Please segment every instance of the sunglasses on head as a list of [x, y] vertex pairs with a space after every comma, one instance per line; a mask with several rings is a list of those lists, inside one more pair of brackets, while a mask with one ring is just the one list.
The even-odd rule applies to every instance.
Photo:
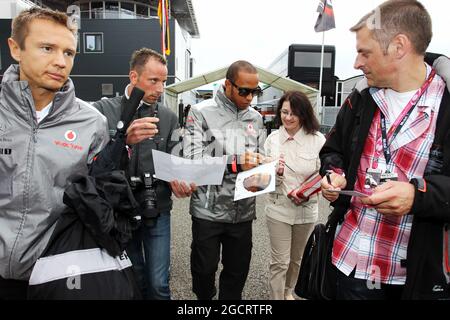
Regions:
[[262, 95], [262, 90], [259, 86], [255, 88], [246, 88], [237, 86], [232, 80], [228, 79], [233, 86], [237, 88], [239, 96], [246, 97], [250, 94], [253, 96], [258, 96], [258, 97]]

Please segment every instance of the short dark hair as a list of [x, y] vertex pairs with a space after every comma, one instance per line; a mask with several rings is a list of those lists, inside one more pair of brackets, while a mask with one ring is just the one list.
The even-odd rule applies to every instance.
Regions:
[[239, 71], [244, 71], [248, 73], [254, 74], [258, 73], [256, 68], [250, 63], [246, 61], [242, 60], [240, 60], [231, 64], [228, 69], [226, 75], [226, 79], [233, 81], [233, 82], [236, 81], [237, 76]]
[[25, 49], [25, 39], [28, 33], [28, 25], [34, 20], [39, 19], [51, 21], [56, 23], [65, 27], [72, 32], [76, 40], [77, 37], [77, 27], [74, 23], [73, 25], [72, 22], [65, 13], [45, 8], [35, 6], [26, 10], [22, 11], [18, 16], [13, 19], [11, 27], [11, 38], [15, 40], [21, 49]]
[[369, 21], [374, 15], [378, 13], [381, 21], [380, 27], [371, 30], [372, 38], [378, 42], [385, 53], [387, 53], [387, 49], [391, 40], [398, 34], [405, 34], [410, 40], [417, 54], [424, 55], [432, 39], [432, 23], [431, 18], [427, 10], [419, 1], [413, 0], [388, 0], [380, 5], [374, 10], [366, 15], [354, 26], [349, 31], [356, 32], [368, 25]]
[[167, 65], [167, 61], [161, 54], [154, 50], [147, 48], [144, 47], [133, 52], [130, 62], [130, 70], [134, 70], [140, 73], [150, 58], [152, 58], [158, 61], [163, 65]]
[[307, 134], [313, 134], [320, 130], [320, 125], [314, 113], [312, 105], [307, 96], [303, 93], [299, 91], [287, 91], [279, 100], [277, 108], [275, 120], [275, 124], [277, 128], [282, 125], [281, 116], [281, 112], [282, 106], [285, 101], [289, 101], [292, 113], [298, 117], [299, 117], [301, 127], [304, 129]]

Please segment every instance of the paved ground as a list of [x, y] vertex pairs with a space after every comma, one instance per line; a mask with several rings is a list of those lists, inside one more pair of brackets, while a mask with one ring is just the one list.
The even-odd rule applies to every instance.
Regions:
[[[190, 256], [191, 232], [191, 220], [188, 211], [189, 199], [177, 200], [174, 203], [174, 209], [172, 215], [172, 241], [171, 248], [172, 252], [171, 261], [171, 282], [172, 298], [178, 300], [185, 300], [196, 299], [195, 295], [191, 292]], [[249, 300], [253, 300], [257, 299], [264, 300], [269, 298], [267, 282], [268, 280], [268, 269], [270, 258], [268, 234], [264, 217], [264, 208], [262, 198], [257, 198], [257, 219], [253, 225], [253, 250], [250, 270], [246, 285], [244, 289], [243, 298]], [[319, 202], [319, 220], [324, 221], [330, 212], [328, 202], [322, 198]]]

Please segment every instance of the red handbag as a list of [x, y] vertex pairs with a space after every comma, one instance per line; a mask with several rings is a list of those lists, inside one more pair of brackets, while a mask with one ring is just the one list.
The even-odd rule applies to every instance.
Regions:
[[315, 172], [309, 177], [297, 188], [290, 191], [287, 196], [293, 201], [297, 204], [308, 201], [309, 197], [317, 193], [321, 190], [321, 182], [322, 178], [318, 172]]

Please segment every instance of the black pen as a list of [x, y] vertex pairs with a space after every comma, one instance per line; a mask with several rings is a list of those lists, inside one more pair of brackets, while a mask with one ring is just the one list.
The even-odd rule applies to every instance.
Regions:
[[329, 185], [332, 185], [331, 178], [331, 173], [333, 173], [333, 171], [329, 170], [327, 170], [326, 175], [327, 181]]
[[294, 170], [288, 165], [287, 164], [285, 161], [284, 165], [293, 172], [296, 173], [295, 170]]

